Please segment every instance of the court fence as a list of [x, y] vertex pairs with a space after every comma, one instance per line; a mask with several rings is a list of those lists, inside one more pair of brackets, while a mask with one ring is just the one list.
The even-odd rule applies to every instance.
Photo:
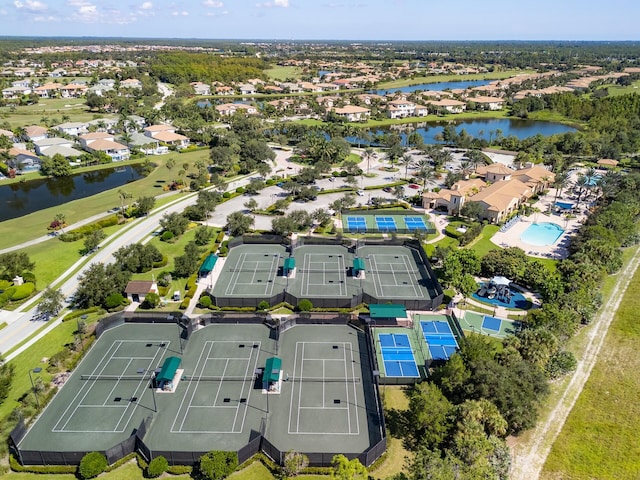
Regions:
[[[406, 210], [343, 210], [341, 213], [343, 221], [343, 229], [345, 232], [362, 234], [378, 234], [382, 233], [401, 234], [405, 235], [418, 233], [425, 234], [433, 234], [438, 232], [431, 221], [424, 221], [425, 229], [400, 228], [396, 217], [424, 217], [421, 214]], [[373, 217], [390, 217], [394, 218], [395, 228], [389, 229], [382, 226], [368, 227], [360, 227], [361, 223], [357, 228], [350, 228], [344, 217]]]

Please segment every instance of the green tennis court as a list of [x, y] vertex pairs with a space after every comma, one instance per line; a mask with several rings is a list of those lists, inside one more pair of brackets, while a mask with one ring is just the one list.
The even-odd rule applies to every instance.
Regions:
[[[124, 324], [104, 332], [66, 383], [20, 442], [19, 449], [27, 451], [51, 451], [106, 450], [129, 437], [145, 417], [154, 417], [143, 441], [154, 452], [200, 452], [212, 450], [239, 450], [266, 424], [265, 437], [281, 451], [306, 449], [311, 452], [365, 451], [380, 430], [379, 419], [369, 418], [370, 406], [377, 403], [364, 333], [342, 325], [296, 326], [281, 334], [279, 349], [273, 333], [267, 326], [258, 324], [214, 324], [196, 330], [185, 344], [182, 354], [178, 335], [180, 330], [175, 324]], [[175, 391], [164, 392], [152, 387], [152, 379], [168, 357], [180, 357], [180, 363], [174, 381]], [[281, 358], [280, 394], [267, 393], [263, 373], [267, 360], [274, 357]]]

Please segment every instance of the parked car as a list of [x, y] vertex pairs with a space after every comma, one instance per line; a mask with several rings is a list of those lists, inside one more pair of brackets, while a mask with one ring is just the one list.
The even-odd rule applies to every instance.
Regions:
[[419, 185], [415, 184], [409, 184], [408, 187], [412, 189], [419, 189], [420, 187]]

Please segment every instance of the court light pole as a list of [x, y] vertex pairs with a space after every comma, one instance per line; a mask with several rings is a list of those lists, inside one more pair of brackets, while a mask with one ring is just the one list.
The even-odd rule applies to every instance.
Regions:
[[33, 392], [35, 397], [37, 409], [39, 410], [40, 408], [39, 401], [32, 375], [32, 372], [37, 374], [41, 372], [43, 368], [39, 367], [35, 367], [37, 368], [29, 369], [29, 372], [28, 370], [30, 380], [32, 387]]

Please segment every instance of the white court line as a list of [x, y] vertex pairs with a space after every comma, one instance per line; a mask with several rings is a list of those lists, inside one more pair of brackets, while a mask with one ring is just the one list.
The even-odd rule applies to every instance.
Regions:
[[[302, 381], [298, 383], [300, 384], [299, 388], [298, 409], [297, 415], [296, 432], [296, 433], [299, 432], [300, 414], [300, 410], [303, 384]], [[304, 363], [304, 352], [305, 342], [302, 342], [302, 346], [301, 365], [300, 369], [301, 373], [300, 377], [302, 378], [302, 374], [304, 369], [303, 367]], [[296, 344], [296, 354], [297, 352], [297, 345], [299, 344]]]
[[347, 344], [343, 343], [343, 359], [345, 372], [345, 391], [347, 407], [347, 413], [348, 427], [350, 433], [351, 431], [351, 419], [349, 405], [348, 380], [347, 382], [348, 373], [347, 366], [346, 349], [346, 345]]
[[[190, 382], [186, 390], [181, 402], [175, 418], [170, 431], [173, 433], [177, 432], [177, 434], [181, 432], [188, 413], [189, 408], [197, 387], [194, 382]], [[182, 410], [183, 405], [186, 399], [191, 388], [192, 384], [194, 384], [194, 391], [192, 395], [189, 403], [183, 417], [178, 430], [175, 430], [176, 423], [178, 420], [178, 416]], [[203, 346], [202, 350], [195, 367], [194, 372], [196, 371], [200, 365], [203, 356], [208, 344], [210, 344], [209, 351], [213, 348], [213, 342], [207, 341]]]
[[379, 287], [381, 282], [378, 270], [376, 259], [376, 254], [369, 254], [369, 258], [372, 269], [371, 273], [373, 277], [374, 288], [376, 293], [376, 297], [383, 297], [383, 289], [381, 294], [380, 290], [379, 292]]
[[[357, 394], [356, 383], [352, 381], [353, 393], [353, 403], [355, 407], [356, 429], [356, 434], [359, 435], [360, 433], [359, 421], [358, 408], [359, 406], [357, 400]], [[353, 378], [355, 378], [356, 371], [355, 370], [355, 366], [356, 364], [353, 353], [353, 344], [349, 343], [350, 348], [349, 348], [351, 360], [351, 365]]]
[[414, 296], [418, 297], [423, 295], [420, 295], [416, 288], [416, 285], [419, 279], [417, 275], [417, 273], [412, 272], [410, 269], [410, 265], [407, 264], [408, 260], [407, 256], [403, 255], [402, 257], [404, 266], [405, 266], [407, 272], [408, 272], [410, 280], [411, 280], [412, 278], [413, 282], [411, 285], [414, 291]]
[[[244, 392], [244, 388], [248, 383], [249, 389], [244, 406], [244, 413], [242, 423], [239, 431], [242, 432], [244, 428], [248, 407], [250, 400], [254, 380], [252, 381], [244, 381], [242, 386], [241, 393], [241, 399]], [[249, 367], [254, 350], [256, 353], [254, 361], [253, 372], [257, 371], [256, 370], [259, 356], [260, 348], [259, 346], [256, 350], [252, 348], [251, 354], [248, 359], [247, 366], [247, 370], [249, 369]], [[245, 378], [248, 378], [247, 371], [245, 373]], [[238, 402], [238, 406], [243, 405]], [[261, 345], [261, 342], [258, 342], [258, 345]], [[234, 421], [234, 428], [235, 426], [235, 419]]]
[[246, 255], [246, 251], [240, 254], [238, 262], [236, 262], [235, 266], [235, 270], [232, 274], [226, 289], [225, 291], [225, 295], [233, 295], [229, 291], [234, 292], [240, 272], [240, 267], [244, 262], [245, 257]]

